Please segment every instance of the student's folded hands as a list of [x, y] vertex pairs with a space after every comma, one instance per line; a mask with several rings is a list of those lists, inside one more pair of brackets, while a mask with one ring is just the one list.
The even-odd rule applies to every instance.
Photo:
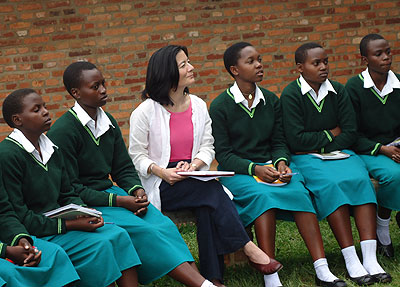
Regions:
[[25, 238], [21, 238], [19, 241], [17, 246], [7, 246], [6, 253], [7, 258], [11, 260], [16, 264], [20, 265], [21, 266], [31, 267], [36, 266], [40, 263], [41, 259], [41, 256], [42, 252], [37, 250], [36, 248], [31, 245], [29, 241]]
[[140, 198], [136, 196], [117, 196], [117, 206], [125, 208], [131, 211], [136, 215], [138, 216], [142, 216], [146, 214], [147, 210], [147, 208], [150, 203], [147, 199], [147, 195]]

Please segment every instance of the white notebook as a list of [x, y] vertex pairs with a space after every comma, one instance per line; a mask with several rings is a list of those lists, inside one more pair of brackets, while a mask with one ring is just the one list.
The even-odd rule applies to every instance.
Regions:
[[68, 220], [71, 219], [76, 219], [78, 216], [101, 217], [102, 213], [100, 211], [84, 207], [72, 203], [67, 205], [44, 213], [45, 216], [52, 218], [60, 218]]

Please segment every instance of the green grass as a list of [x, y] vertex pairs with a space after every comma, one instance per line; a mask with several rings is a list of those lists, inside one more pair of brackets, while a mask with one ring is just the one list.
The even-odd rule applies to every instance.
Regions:
[[[295, 223], [279, 221], [277, 225], [276, 248], [277, 248], [276, 257], [285, 267], [279, 272], [282, 284], [288, 287], [296, 287], [315, 286], [314, 281], [314, 270], [311, 258], [297, 230]], [[246, 264], [227, 267], [225, 274], [225, 284], [229, 287], [264, 287], [262, 275], [258, 273]], [[339, 247], [326, 221], [319, 222], [324, 242], [326, 255], [331, 271], [340, 278], [345, 279], [345, 269], [344, 264]], [[400, 287], [400, 231], [394, 219], [394, 215], [390, 226], [392, 238], [396, 253], [395, 259], [390, 260], [378, 255], [378, 259], [384, 269], [391, 274], [393, 278], [393, 282], [389, 284], [380, 284], [380, 286]], [[198, 264], [198, 253], [196, 237], [196, 229], [194, 225], [184, 225], [179, 228], [181, 233], [196, 261]], [[173, 280], [167, 276], [164, 277], [147, 286], [167, 287], [180, 286], [184, 286]], [[359, 238], [353, 221], [353, 232], [356, 248], [361, 259], [361, 254], [359, 246]], [[349, 287], [357, 286], [347, 279], [346, 281]]]

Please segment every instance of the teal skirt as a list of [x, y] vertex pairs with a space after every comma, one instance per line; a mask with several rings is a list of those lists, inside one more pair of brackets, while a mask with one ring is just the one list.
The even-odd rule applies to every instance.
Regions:
[[343, 151], [351, 155], [349, 158], [338, 160], [322, 160], [312, 155], [292, 155], [292, 160], [300, 170], [304, 177], [306, 186], [313, 194], [318, 217], [319, 221], [325, 218], [341, 206], [345, 205], [356, 206], [371, 203], [376, 204], [376, 198], [374, 189], [369, 177], [368, 172], [364, 163], [355, 153], [349, 150]]
[[[316, 213], [309, 193], [304, 186], [304, 180], [301, 174], [293, 175], [290, 183], [282, 186], [269, 186], [262, 183], [258, 183], [252, 176], [240, 174], [231, 177], [220, 177], [220, 182], [230, 190], [234, 196], [234, 202], [244, 226], [247, 226], [254, 222], [260, 215], [270, 209], [278, 209], [277, 218], [285, 220], [293, 220], [292, 212], [296, 211]], [[290, 167], [294, 173], [299, 172], [296, 166], [292, 163]]]
[[69, 231], [65, 234], [43, 237], [42, 239], [52, 242], [62, 247], [68, 255], [81, 279], [76, 285], [84, 287], [102, 286], [106, 286], [114, 282], [122, 275], [121, 271], [125, 270], [134, 266], [140, 265], [140, 261], [135, 250], [132, 246], [130, 239], [126, 231], [112, 224], [106, 224], [93, 232], [73, 231]]
[[[113, 222], [127, 231], [138, 254], [142, 264], [137, 270], [140, 284], [147, 284], [165, 275], [184, 262], [192, 262], [194, 260], [187, 246], [174, 223], [167, 217], [162, 215], [160, 211], [150, 204], [147, 213], [142, 217], [137, 216], [127, 209], [118, 207], [94, 207], [104, 213], [102, 214], [105, 221]], [[128, 194], [119, 187], [113, 186], [105, 191], [111, 193], [123, 196]]]
[[400, 164], [394, 161], [386, 156], [382, 155], [373, 156], [369, 155], [359, 155], [366, 165], [367, 168], [370, 175], [379, 182], [379, 188], [377, 193], [377, 197], [378, 205], [392, 210], [400, 210]]
[[6, 285], [6, 287], [44, 287], [60, 287], [80, 279], [66, 253], [62, 248], [55, 244], [33, 237], [35, 246], [42, 251], [42, 256], [41, 261], [37, 267], [24, 267], [13, 264], [3, 259], [0, 259], [0, 286]]

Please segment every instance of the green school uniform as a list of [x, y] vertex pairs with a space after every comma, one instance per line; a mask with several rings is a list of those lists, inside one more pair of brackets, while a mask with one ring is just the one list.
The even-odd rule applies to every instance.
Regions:
[[[37, 160], [32, 154], [28, 153], [20, 143], [14, 139], [8, 137], [0, 143], [0, 159], [3, 183], [15, 211], [18, 217], [29, 233], [61, 246], [69, 256], [81, 279], [76, 286], [107, 286], [116, 280], [122, 275], [122, 271], [140, 263], [136, 253], [130, 245], [129, 237], [125, 231], [115, 226], [104, 226], [93, 232], [73, 231], [66, 232], [65, 220], [45, 217], [43, 213], [70, 203], [83, 204], [82, 200], [75, 193], [69, 182], [61, 152], [54, 146], [54, 152], [49, 160], [45, 165]], [[104, 270], [100, 274], [98, 270]]]
[[[112, 116], [107, 113], [112, 125], [105, 133], [96, 139], [87, 126], [83, 126], [72, 108], [56, 121], [47, 134], [61, 149], [65, 157], [68, 174], [72, 183], [85, 203], [103, 212], [104, 221], [110, 221], [123, 228], [129, 233], [133, 244], [139, 255], [142, 265], [137, 269], [139, 280], [142, 284], [147, 284], [165, 275], [184, 262], [194, 261], [175, 224], [150, 204], [146, 215], [140, 217], [135, 215], [130, 211], [124, 208], [116, 207], [116, 195], [126, 196], [142, 186], [135, 169], [126, 149], [118, 124]], [[113, 185], [113, 180], [118, 186]]]
[[[210, 115], [212, 119], [212, 128], [215, 141], [216, 157], [219, 164], [218, 169], [224, 170], [235, 171], [236, 175], [232, 177], [226, 177], [220, 178], [221, 183], [227, 187], [234, 195], [234, 201], [239, 214], [245, 226], [250, 224], [263, 213], [272, 208], [279, 209], [278, 218], [285, 219], [292, 219], [291, 211], [303, 211], [315, 213], [310, 196], [303, 184], [304, 180], [300, 174], [293, 177], [290, 183], [284, 186], [273, 187], [258, 183], [253, 177], [256, 164], [263, 164], [270, 161], [275, 164], [282, 160], [289, 164], [290, 155], [285, 143], [283, 131], [280, 105], [278, 97], [270, 91], [260, 88], [265, 100], [260, 100], [256, 107], [250, 110], [242, 105], [235, 102], [233, 95], [229, 89], [220, 94], [212, 103], [210, 107]], [[291, 164], [292, 171], [296, 172], [296, 167]]]
[[[64, 286], [80, 279], [67, 255], [62, 248], [55, 244], [30, 236], [25, 227], [21, 223], [15, 213], [9, 201], [7, 194], [2, 185], [2, 179], [0, 176], [0, 256], [0, 286], [6, 285], [10, 287], [25, 286], [40, 286], [59, 287]], [[17, 245], [21, 238], [25, 238], [33, 245], [42, 251], [42, 256], [41, 261], [37, 267], [24, 267], [18, 266], [5, 260], [6, 256], [6, 249], [8, 245], [12, 246]]]
[[[362, 74], [353, 77], [347, 82], [346, 87], [352, 101], [356, 114], [358, 126], [358, 135], [357, 140], [353, 147], [356, 152], [360, 154], [361, 159], [364, 161], [371, 176], [379, 181], [379, 189], [377, 193], [378, 204], [383, 207], [393, 210], [400, 210], [400, 165], [384, 155], [378, 153], [381, 147], [391, 142], [400, 136], [400, 89], [396, 88], [389, 94], [382, 98], [373, 88], [364, 88], [364, 78]], [[400, 74], [394, 74], [397, 79], [400, 79]]]
[[[323, 152], [329, 152], [337, 150], [344, 150], [351, 155], [348, 159], [325, 161], [308, 154], [302, 155], [293, 155], [292, 159], [296, 164], [305, 178], [306, 186], [314, 195], [318, 218], [322, 219], [334, 212], [339, 207], [346, 204], [353, 206], [376, 202], [374, 191], [364, 164], [360, 158], [348, 149], [356, 141], [356, 125], [353, 107], [343, 85], [337, 82], [329, 80], [336, 92], [329, 91], [326, 97], [318, 105], [309, 94], [302, 95], [300, 80], [298, 79], [289, 84], [283, 91], [281, 97], [284, 130], [290, 149], [293, 153], [314, 151]], [[338, 126], [341, 128], [341, 134], [334, 137], [330, 130]]]

